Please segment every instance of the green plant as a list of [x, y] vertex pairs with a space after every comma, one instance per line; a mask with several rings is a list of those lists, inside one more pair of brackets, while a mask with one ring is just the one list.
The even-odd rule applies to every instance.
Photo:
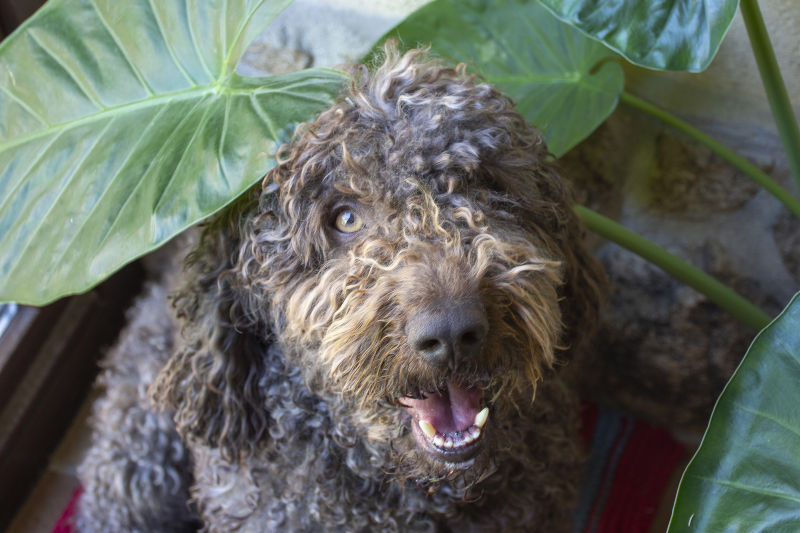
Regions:
[[796, 392], [800, 377], [800, 292], [780, 315], [756, 337], [742, 362], [717, 402], [701, 446], [684, 473], [669, 528], [669, 532], [696, 531], [787, 532], [800, 530], [800, 486], [797, 481], [800, 462], [800, 417]]
[[179, 232], [223, 207], [252, 185], [272, 166], [275, 147], [290, 136], [294, 125], [329, 106], [342, 87], [343, 74], [329, 69], [317, 69], [266, 78], [245, 78], [233, 70], [246, 47], [291, 0], [195, 2], [132, 0], [51, 0], [0, 45], [0, 248], [0, 299], [41, 305], [64, 295], [87, 290], [125, 264], [159, 246]]
[[[244, 78], [234, 68], [245, 46], [292, 0], [234, 0], [188, 4], [177, 1], [52, 0], [0, 45], [0, 271], [0, 299], [39, 304], [89, 288], [126, 263], [159, 246], [185, 228], [216, 212], [253, 184], [269, 169], [276, 145], [287, 138], [293, 126], [331, 104], [345, 77], [334, 70], [318, 69], [267, 78]], [[653, 69], [702, 70], [712, 59], [738, 6], [736, 0], [625, 0], [608, 4], [597, 0], [435, 0], [407, 18], [392, 32], [410, 44], [430, 43], [438, 54], [471, 63], [483, 75], [515, 99], [519, 110], [542, 130], [554, 155], [561, 155], [593, 131], [621, 101], [656, 116], [710, 147], [770, 191], [800, 218], [800, 202], [754, 166], [700, 131], [624, 91], [621, 57]], [[612, 221], [579, 205], [576, 209], [591, 229], [634, 250], [705, 294], [756, 330], [768, 324], [769, 316], [712, 278]], [[742, 8], [797, 185], [800, 191], [800, 137], [754, 0], [742, 0]]]

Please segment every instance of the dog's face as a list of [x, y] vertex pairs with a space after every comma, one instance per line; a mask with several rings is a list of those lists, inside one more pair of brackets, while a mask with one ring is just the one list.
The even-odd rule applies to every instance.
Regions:
[[[298, 206], [298, 221], [320, 236], [316, 259], [280, 286], [273, 304], [285, 317], [285, 329], [279, 337], [289, 353], [295, 349], [308, 378], [322, 390], [343, 395], [356, 409], [354, 415], [372, 438], [391, 440], [395, 452], [415, 452], [414, 464], [429, 463], [426, 469], [440, 477], [443, 469], [467, 468], [481, 451], [489, 451], [484, 435], [519, 416], [510, 409], [532, 402], [534, 383], [551, 362], [561, 326], [557, 290], [561, 282], [558, 259], [521, 223], [526, 214], [511, 200], [462, 175], [441, 179], [400, 178], [390, 169], [372, 168], [367, 175], [352, 175], [349, 169], [328, 184], [318, 182], [303, 190], [299, 197], [324, 199]], [[287, 233], [294, 246], [305, 246], [298, 237], [308, 231]]]
[[386, 63], [374, 74], [357, 79], [348, 96], [300, 133], [268, 176], [257, 202], [244, 202], [242, 214], [233, 209], [206, 232], [194, 258], [194, 275], [176, 303], [191, 335], [156, 382], [155, 396], [175, 409], [178, 428], [234, 458], [257, 448], [267, 431], [269, 417], [257, 410], [269, 402], [259, 377], [267, 373], [263, 353], [269, 343], [276, 342], [312, 392], [326, 399], [337, 428], [360, 441], [399, 477], [431, 481], [457, 478], [467, 487], [488, 475], [505, 457], [531, 455], [528, 445], [536, 383], [554, 366], [559, 350], [575, 342], [577, 324], [589, 330], [598, 301], [597, 267], [580, 243], [580, 229], [561, 180], [544, 161], [546, 151], [540, 138], [512, 108], [508, 100], [486, 84], [476, 83], [461, 72], [422, 61], [420, 51], [399, 56], [389, 48]]
[[542, 141], [510, 107], [509, 101], [485, 84], [476, 84], [454, 70], [418, 64], [409, 56], [391, 61], [341, 104], [323, 114], [282, 157], [283, 161], [267, 180], [261, 206], [261, 220], [252, 231], [258, 266], [251, 277], [270, 288], [274, 324], [279, 324], [278, 340], [303, 370], [310, 386], [319, 393], [339, 396], [351, 406], [351, 419], [365, 438], [388, 445], [400, 474], [421, 478], [440, 478], [459, 472], [486, 473], [498, 453], [521, 439], [517, 425], [530, 409], [537, 380], [553, 364], [562, 329], [559, 289], [564, 282], [564, 225], [569, 209], [559, 179], [544, 166]]

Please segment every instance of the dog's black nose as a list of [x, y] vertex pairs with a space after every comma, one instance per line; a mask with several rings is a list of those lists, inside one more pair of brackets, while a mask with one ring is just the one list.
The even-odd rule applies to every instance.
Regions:
[[429, 363], [442, 367], [450, 365], [454, 368], [463, 361], [476, 357], [480, 352], [488, 332], [488, 323], [486, 314], [480, 302], [475, 299], [451, 305], [444, 305], [432, 311], [424, 311], [417, 314], [410, 319], [406, 327], [406, 334], [409, 345]]

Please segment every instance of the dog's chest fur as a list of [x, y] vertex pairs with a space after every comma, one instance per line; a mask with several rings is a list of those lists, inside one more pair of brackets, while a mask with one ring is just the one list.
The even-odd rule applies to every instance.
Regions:
[[189, 443], [194, 465], [194, 481], [203, 490], [192, 490], [193, 498], [204, 514], [211, 531], [263, 532], [268, 531], [514, 531], [520, 524], [536, 522], [549, 532], [570, 531], [566, 502], [573, 497], [583, 458], [575, 438], [577, 427], [575, 398], [569, 388], [554, 376], [537, 393], [536, 408], [527, 413], [531, 422], [522, 448], [504, 450], [497, 458], [497, 471], [482, 483], [479, 491], [466, 491], [456, 483], [416, 483], [413, 479], [400, 484], [392, 475], [392, 451], [370, 440], [352, 420], [351, 410], [337, 398], [326, 401], [305, 387], [300, 369], [289, 364], [277, 344], [268, 351], [268, 370], [261, 379], [261, 386], [268, 391], [269, 435], [244, 461], [234, 463], [223, 458], [219, 451], [197, 443]]

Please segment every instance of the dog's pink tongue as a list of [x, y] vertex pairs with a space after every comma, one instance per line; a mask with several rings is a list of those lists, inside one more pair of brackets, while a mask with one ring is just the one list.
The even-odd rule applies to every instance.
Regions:
[[476, 416], [480, 410], [480, 404], [483, 394], [482, 390], [474, 387], [468, 388], [456, 382], [448, 381], [446, 393], [430, 394], [423, 400], [405, 399], [404, 401], [415, 413], [415, 418], [428, 421], [435, 427], [438, 432], [444, 434], [463, 431], [473, 425]]

